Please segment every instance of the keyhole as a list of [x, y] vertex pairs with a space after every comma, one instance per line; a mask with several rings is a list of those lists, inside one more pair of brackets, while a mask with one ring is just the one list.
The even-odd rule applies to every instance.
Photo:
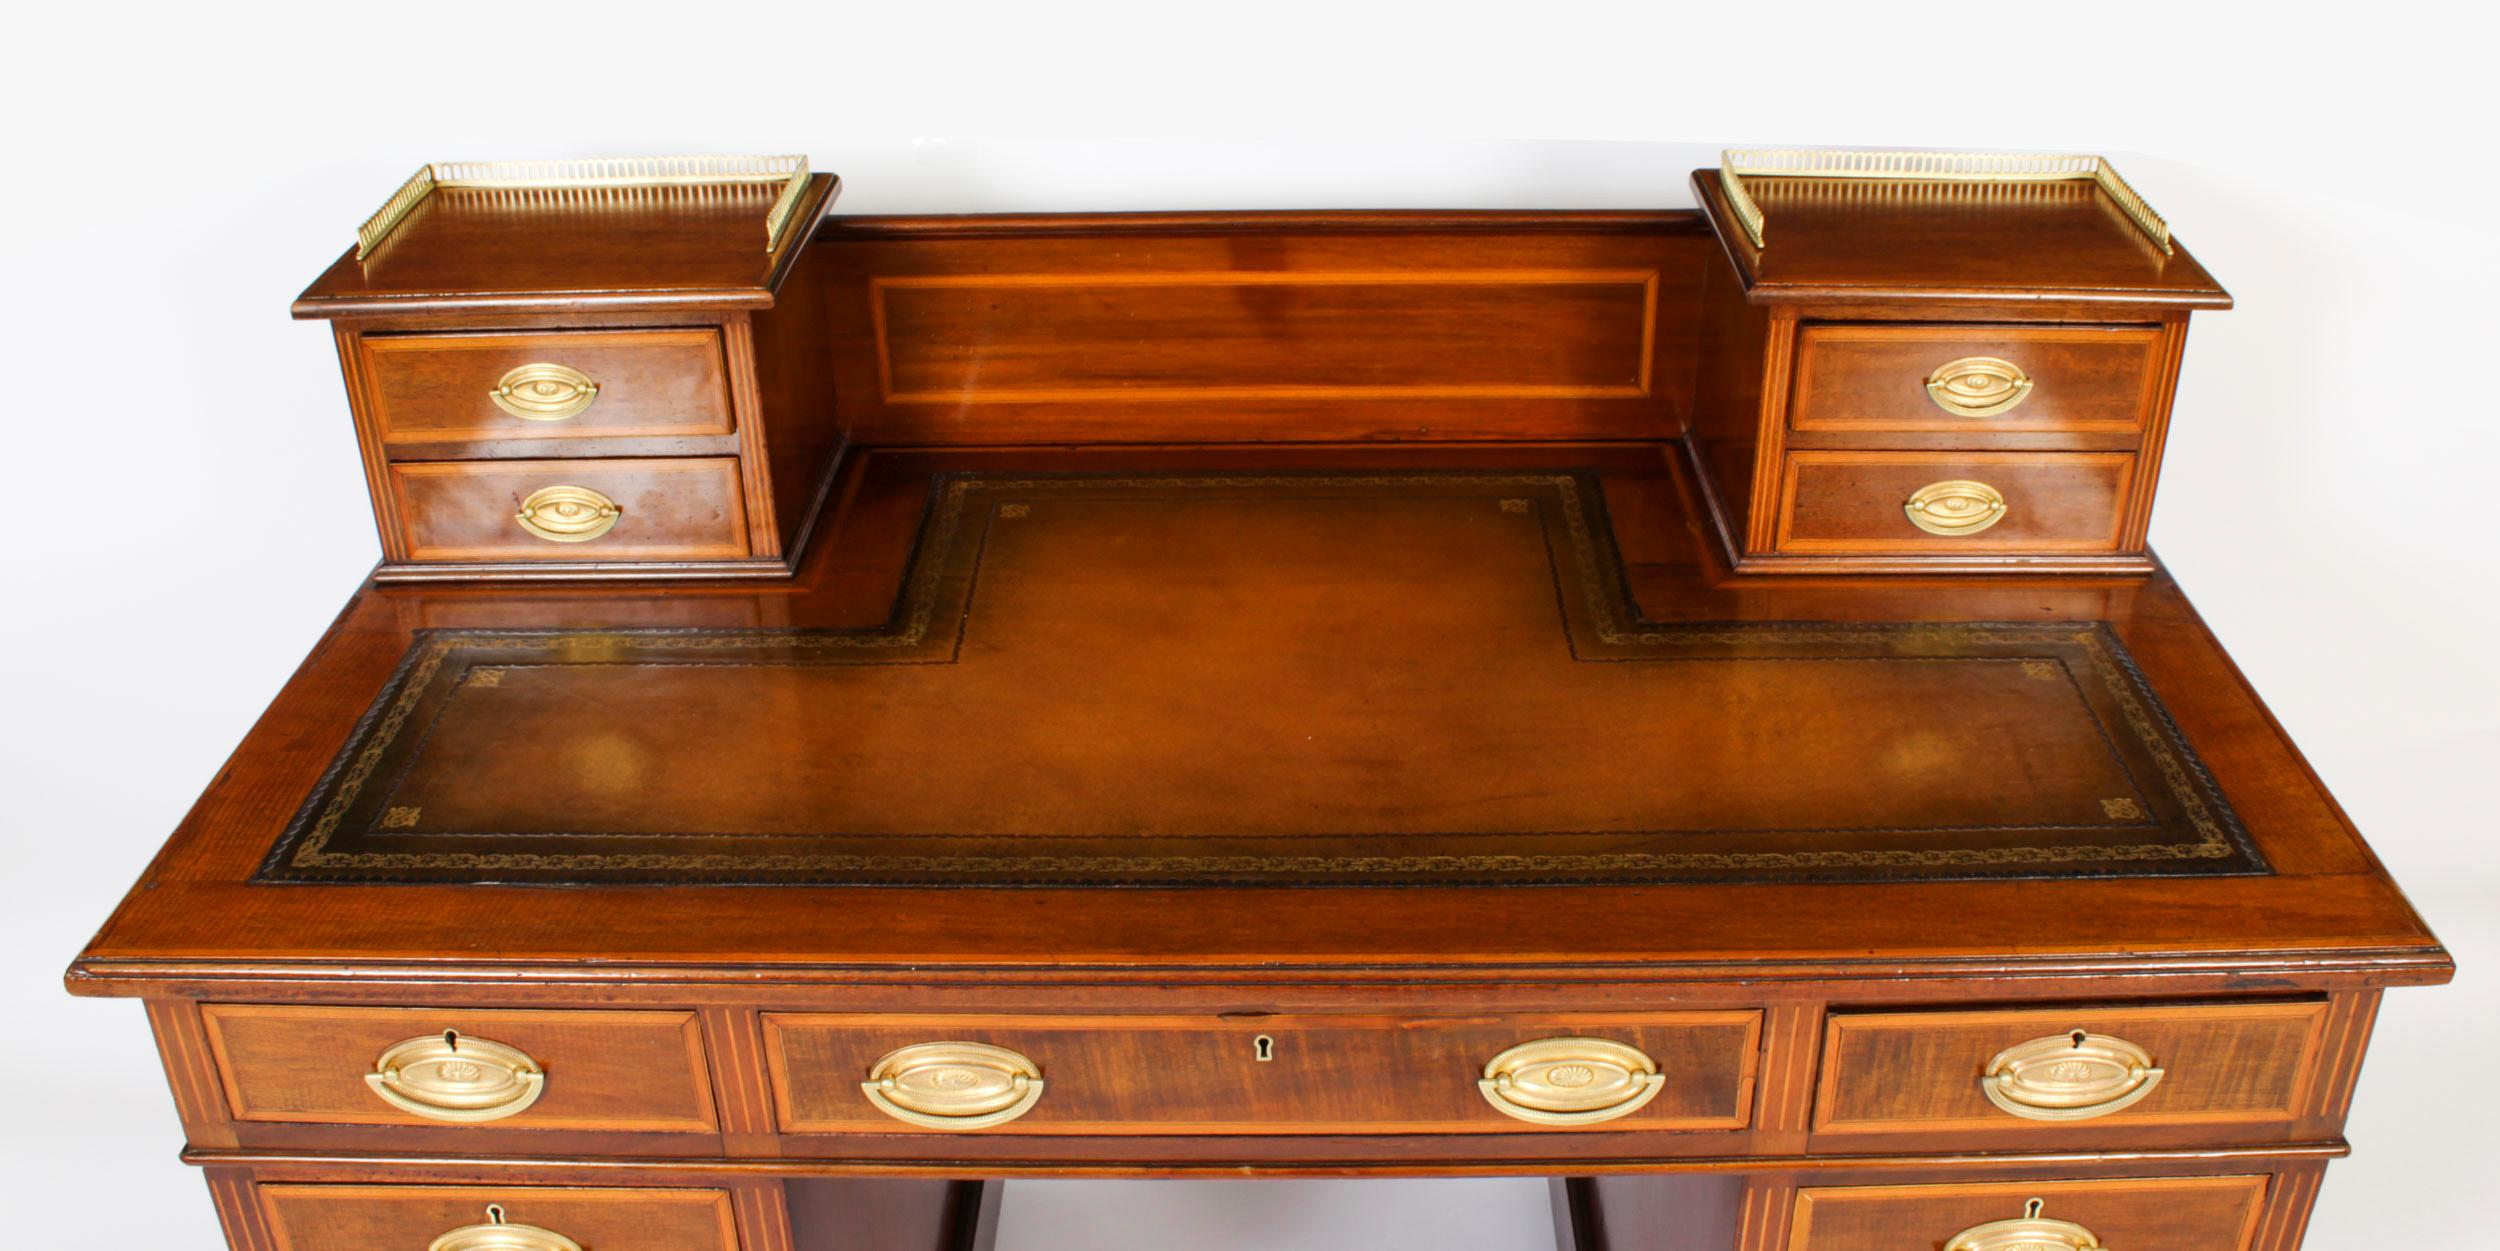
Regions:
[[459, 1044], [459, 1037], [456, 1031], [447, 1029], [443, 1036], [447, 1049], [456, 1052]]
[[2035, 1219], [2039, 1217], [2044, 1209], [2044, 1199], [2033, 1197], [2026, 1202], [2024, 1215], [2026, 1219]]
[[2073, 1047], [2080, 1049], [2084, 1046], [2087, 1036], [2086, 1032], [2082, 1030], [2075, 1030], [2070, 1036]]
[[1256, 1062], [1271, 1062], [1274, 1058], [1274, 1040], [1270, 1035], [1260, 1034], [1254, 1040], [1254, 1050]]
[[501, 1225], [506, 1223], [505, 1211], [500, 1204], [489, 1204], [486, 1209], [489, 1224]]

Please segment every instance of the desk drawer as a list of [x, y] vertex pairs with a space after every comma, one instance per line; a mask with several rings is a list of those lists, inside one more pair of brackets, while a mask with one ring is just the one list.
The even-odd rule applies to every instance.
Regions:
[[450, 1010], [210, 1004], [200, 1010], [231, 1115], [243, 1122], [297, 1122], [360, 1125], [492, 1125], [499, 1128], [714, 1133], [718, 1127], [700, 1028], [692, 1013], [661, 1011]]
[[361, 339], [373, 426], [386, 447], [497, 441], [720, 436], [733, 430], [722, 343], [716, 329], [686, 329], [489, 334], [368, 335]]
[[1778, 519], [1777, 549], [1786, 553], [1848, 552], [1867, 553], [2109, 552], [2116, 550], [2137, 460], [2130, 454], [1951, 453], [1864, 451], [1798, 451], [1788, 455]]
[[[1974, 1237], [1963, 1245], [1995, 1251], [2101, 1246], [2123, 1251], [2169, 1248], [2179, 1251], [2239, 1251], [2249, 1245], [2270, 1179], [2264, 1176], [2197, 1177], [1805, 1188], [1797, 1194], [1786, 1251], [1905, 1251], [1910, 1248], [1954, 1247], [1965, 1232]], [[2029, 1219], [2059, 1222], [2025, 1237], [2015, 1229], [1985, 1230], [1988, 1225], [2024, 1219], [2038, 1207]]]
[[1736, 1131], [1748, 1126], [1761, 1020], [1757, 1011], [1486, 1018], [1270, 1017], [894, 1017], [774, 1013], [765, 1018], [766, 1046], [781, 1128], [792, 1133], [983, 1132], [1038, 1134], [1403, 1133], [1519, 1133], [1598, 1125], [1611, 1130]]
[[2155, 403], [2162, 332], [2154, 326], [1927, 326], [1830, 324], [1805, 327], [1800, 333], [1790, 423], [1795, 430], [1871, 434], [1891, 432], [2031, 432], [2137, 434]]
[[2328, 1007], [2321, 1001], [2114, 1008], [1839, 1014], [1828, 1019], [1813, 1126], [1816, 1137], [1991, 1132], [2045, 1142], [2071, 1139], [2079, 1131], [2179, 1125], [2223, 1127], [2282, 1126], [2293, 1122], [2314, 1068]]
[[[274, 1245], [287, 1251], [375, 1251], [439, 1246], [442, 1251], [559, 1251], [568, 1244], [546, 1237], [552, 1234], [588, 1251], [738, 1251], [733, 1205], [726, 1191], [705, 1189], [506, 1187], [264, 1184], [257, 1191]], [[462, 1237], [437, 1242], [457, 1230]]]
[[733, 458], [487, 461], [394, 464], [388, 470], [407, 558], [412, 561], [570, 561], [743, 559], [750, 553], [738, 462]]

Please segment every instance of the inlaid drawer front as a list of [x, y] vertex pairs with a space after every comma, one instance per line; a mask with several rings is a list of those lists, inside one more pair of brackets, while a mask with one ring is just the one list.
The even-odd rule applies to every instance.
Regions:
[[358, 340], [365, 365], [373, 425], [386, 445], [595, 438], [718, 436], [733, 429], [722, 344], [717, 330], [688, 329], [538, 333], [371, 335]]
[[1810, 325], [1800, 332], [1790, 424], [1799, 431], [1876, 432], [2000, 432], [2133, 433], [2141, 430], [2155, 401], [2163, 332], [2154, 326], [1985, 327], [1980, 326]]
[[1956, 453], [1798, 450], [1787, 456], [1776, 547], [1790, 553], [2108, 552], [2116, 549], [2137, 462], [2130, 454]]
[[1760, 1024], [1758, 1011], [1485, 1018], [956, 1016], [917, 1018], [820, 1014], [767, 1014], [766, 1047], [782, 1129], [793, 1133], [978, 1132], [1040, 1134], [1546, 1132], [1592, 1126], [1623, 1130], [1733, 1131], [1749, 1125]]
[[2249, 1244], [2269, 1181], [2265, 1175], [1810, 1188], [1798, 1191], [1787, 1251], [1902, 1251], [1910, 1247], [1951, 1251], [2238, 1251]]
[[263, 1184], [257, 1191], [275, 1245], [285, 1251], [712, 1251], [738, 1251], [732, 1200], [725, 1191], [706, 1189], [508, 1187]]
[[416, 561], [580, 561], [745, 558], [750, 550], [738, 463], [734, 458], [431, 462], [393, 464], [389, 471], [408, 559]]
[[2149, 1007], [1835, 1014], [1828, 1019], [1813, 1127], [1818, 1135], [2009, 1131], [2051, 1136], [2079, 1126], [2244, 1125], [2287, 1124], [2295, 1119], [2315, 1061], [2327, 1008], [2321, 1001]]
[[659, 1011], [449, 1010], [210, 1004], [201, 1011], [232, 1115], [239, 1121], [396, 1125], [490, 1125], [517, 1128], [709, 1133], [718, 1127], [699, 1025], [693, 1013]]

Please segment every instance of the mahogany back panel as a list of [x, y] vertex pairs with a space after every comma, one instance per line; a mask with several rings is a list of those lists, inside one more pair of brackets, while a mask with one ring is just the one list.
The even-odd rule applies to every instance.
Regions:
[[829, 219], [810, 249], [826, 258], [840, 421], [861, 445], [1553, 439], [1669, 439], [1680, 435], [1692, 409], [1700, 289], [1714, 243], [1693, 213], [1334, 213]]

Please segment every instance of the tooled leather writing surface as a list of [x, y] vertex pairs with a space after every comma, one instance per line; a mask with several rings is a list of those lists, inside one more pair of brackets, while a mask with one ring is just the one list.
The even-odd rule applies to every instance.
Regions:
[[1584, 473], [1427, 473], [952, 476], [939, 484], [892, 622], [871, 631], [452, 631], [426, 634], [265, 870], [282, 879], [1202, 884], [1779, 880], [2251, 872], [2263, 863], [2113, 636], [2098, 624], [1641, 623], [1627, 601], [1596, 478]]
[[[495, 968], [597, 955], [600, 967], [723, 961], [775, 967], [911, 968], [920, 980], [952, 967], [1150, 965], [1159, 970], [1417, 961], [1468, 967], [1552, 960], [1635, 960], [1659, 968], [1742, 957], [1749, 969], [1827, 967], [1832, 960], [1953, 961], [2016, 950], [2030, 963], [2093, 968], [2104, 958], [2192, 966], [2299, 951], [2311, 963], [2354, 952], [2381, 979], [2441, 979], [2447, 959], [2168, 579], [1730, 578], [1704, 552], [1687, 482], [1657, 447], [1556, 444], [1513, 447], [1292, 447], [875, 451], [854, 461], [826, 536], [796, 580], [774, 586], [369, 588], [358, 595], [78, 965], [74, 984], [98, 994], [140, 984], [168, 969], [247, 968], [291, 960]], [[1565, 889], [1411, 886], [1393, 890], [851, 887], [626, 886], [556, 891], [488, 885], [253, 880], [423, 630], [876, 630], [889, 619], [928, 512], [933, 475], [1450, 470], [1551, 473], [1562, 465], [1599, 477], [1632, 602], [1657, 622], [2107, 622], [2232, 806], [2272, 873], [2198, 876], [1580, 885]], [[761, 761], [721, 787], [773, 785]], [[1459, 686], [1474, 676], [1445, 666], [1437, 680]]]

